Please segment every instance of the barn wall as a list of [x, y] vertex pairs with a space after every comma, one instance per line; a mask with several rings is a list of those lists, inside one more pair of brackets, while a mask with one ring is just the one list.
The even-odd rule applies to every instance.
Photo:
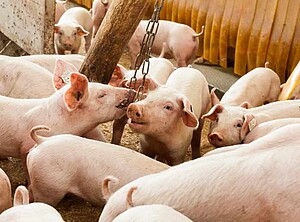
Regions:
[[54, 6], [55, 1], [43, 0], [1, 0], [0, 5], [0, 16], [3, 22], [0, 23], [0, 31], [8, 37], [26, 51], [31, 54], [37, 54], [44, 53], [45, 51], [49, 53], [54, 52], [53, 41], [53, 29], [49, 28], [54, 26]]
[[92, 4], [93, 0], [72, 0], [72, 2], [74, 2], [83, 6], [88, 7], [86, 8], [91, 8], [92, 6]]
[[[205, 27], [205, 35], [199, 38], [200, 42], [198, 56], [202, 56], [212, 63], [227, 67], [229, 59], [234, 61], [234, 72], [239, 75], [243, 75], [254, 68], [264, 66], [265, 62], [269, 61], [269, 67], [276, 71], [280, 77], [282, 82], [286, 80], [300, 59], [300, 0], [255, 0], [251, 1], [245, 0], [165, 0], [163, 9], [159, 18], [186, 24], [192, 27], [196, 32], [200, 32], [203, 24]], [[93, 0], [76, 0], [75, 2], [91, 7]], [[153, 6], [156, 0], [151, 0], [153, 5], [149, 9], [149, 14], [153, 13]]]

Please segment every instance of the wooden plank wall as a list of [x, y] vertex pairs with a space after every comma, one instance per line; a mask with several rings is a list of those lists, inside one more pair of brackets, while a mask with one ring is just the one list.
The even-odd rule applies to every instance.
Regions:
[[[264, 66], [265, 62], [269, 62], [269, 67], [275, 71], [284, 83], [300, 60], [300, 0], [255, 0], [251, 1], [245, 0], [165, 0], [163, 9], [160, 18], [186, 24], [192, 27], [196, 32], [200, 32], [202, 24], [205, 26], [205, 33], [203, 37], [199, 38], [200, 42], [198, 55], [203, 57], [212, 63], [227, 67], [231, 52], [233, 52], [234, 72], [239, 75], [243, 75], [254, 68]], [[156, 0], [152, 0], [152, 6]]]
[[32, 54], [50, 53], [54, 53], [53, 34], [55, 6], [55, 0], [1, 0], [0, 5], [0, 16], [2, 21], [0, 24], [0, 31], [10, 39], [24, 49], [27, 53]]
[[[232, 59], [234, 63], [234, 72], [241, 76], [248, 72], [254, 68], [264, 66], [265, 62], [269, 62], [269, 67], [279, 74], [282, 83], [288, 78], [300, 59], [300, 0], [255, 0], [251, 1], [247, 0], [165, 0], [163, 9], [159, 18], [186, 24], [192, 27], [196, 32], [200, 32], [203, 24], [205, 27], [204, 35], [199, 38], [200, 43], [199, 45], [198, 56], [202, 56], [211, 63], [218, 64], [224, 67], [228, 67], [228, 61]], [[90, 8], [93, 0], [73, 0]], [[149, 14], [153, 13], [153, 6], [156, 0], [152, 0], [152, 5], [149, 9]]]
[[90, 9], [92, 6], [92, 4], [93, 0], [72, 0], [72, 2], [74, 2], [80, 5], [85, 6], [85, 7]]

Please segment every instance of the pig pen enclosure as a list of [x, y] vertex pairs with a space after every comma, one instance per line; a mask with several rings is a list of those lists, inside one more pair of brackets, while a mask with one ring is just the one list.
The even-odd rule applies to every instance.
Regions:
[[[201, 70], [206, 76], [211, 86], [218, 87], [220, 95], [240, 76], [257, 66], [263, 66], [264, 62], [269, 61], [271, 66], [278, 73], [283, 83], [297, 64], [300, 58], [300, 5], [299, 1], [276, 0], [272, 1], [258, 0], [250, 3], [243, 0], [179, 0], [165, 0], [163, 9], [159, 18], [187, 24], [199, 32], [203, 24], [205, 28], [205, 34], [200, 39], [198, 56], [203, 58], [203, 64], [191, 64], [195, 68]], [[55, 1], [25, 0], [1, 0], [0, 5], [0, 14], [3, 19], [0, 26], [0, 46], [1, 54], [15, 56], [30, 54], [54, 54], [53, 29], [49, 28], [54, 26], [55, 8]], [[81, 199], [71, 195], [66, 197], [56, 208], [62, 215], [65, 221], [81, 222], [86, 221], [97, 221], [101, 212], [101, 208], [95, 207]], [[25, 184], [25, 177], [19, 160], [12, 158], [8, 160], [0, 160], [0, 166], [7, 174], [11, 180], [13, 192], [18, 185]], [[121, 145], [138, 151], [138, 136], [127, 127], [122, 138]], [[202, 134], [201, 149], [202, 155], [213, 148], [206, 139], [210, 123], [206, 122]], [[99, 125], [109, 142], [111, 140], [112, 122]], [[130, 58], [127, 50], [124, 51], [118, 63], [129, 69], [130, 63]], [[92, 1], [67, 1], [67, 8], [79, 5], [90, 8]], [[152, 13], [155, 0], [151, 2], [148, 15]], [[190, 150], [187, 155], [186, 160], [192, 159]], [[83, 47], [79, 54], [86, 55]], [[21, 28], [17, 26], [21, 24]]]

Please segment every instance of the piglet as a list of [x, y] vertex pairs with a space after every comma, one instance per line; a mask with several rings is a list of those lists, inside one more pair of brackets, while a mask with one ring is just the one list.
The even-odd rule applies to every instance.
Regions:
[[110, 86], [98, 83], [89, 83], [85, 75], [77, 73], [71, 73], [70, 82], [57, 91], [49, 97], [42, 99], [17, 99], [0, 96], [0, 106], [6, 108], [0, 110], [0, 128], [2, 133], [0, 139], [0, 157], [12, 157], [21, 158], [25, 167], [25, 162], [27, 154], [34, 144], [34, 140], [30, 137], [29, 132], [33, 126], [44, 124], [52, 128], [51, 135], [57, 134], [68, 133], [78, 135], [83, 135], [89, 132], [101, 123], [111, 121], [123, 115], [126, 111], [127, 105], [132, 99], [129, 95], [129, 90]]
[[[32, 99], [45, 98], [51, 96], [55, 92], [55, 88], [58, 89], [62, 88], [69, 81], [71, 72], [77, 72], [77, 68], [72, 64], [59, 59], [56, 60], [54, 71], [54, 75], [38, 65], [21, 59], [21, 60], [13, 57], [5, 56], [0, 56], [0, 94], [9, 97], [23, 99]], [[84, 135], [85, 137], [98, 140], [107, 141], [99, 128], [94, 128], [93, 130]], [[53, 62], [51, 61], [50, 63], [47, 62], [43, 65], [49, 64]]]
[[128, 191], [127, 198], [127, 206], [129, 209], [117, 216], [113, 221], [114, 222], [120, 222], [129, 221], [142, 222], [146, 221], [151, 222], [156, 222], [161, 221], [172, 222], [176, 221], [177, 222], [192, 222], [191, 220], [182, 214], [170, 207], [165, 205], [157, 204], [147, 205], [143, 205], [135, 207], [132, 199], [132, 195], [133, 191], [137, 189], [137, 187], [133, 187]]
[[211, 92], [212, 100], [212, 105], [215, 105], [219, 103], [223, 105], [239, 106], [243, 103], [249, 103], [248, 107], [255, 107], [263, 105], [272, 102], [277, 101], [280, 90], [280, 79], [278, 75], [272, 70], [268, 68], [259, 67], [252, 70], [243, 76], [238, 79], [228, 90], [224, 95], [220, 101], [213, 91]]
[[[202, 27], [201, 33], [197, 33], [190, 27], [186, 25], [174, 22], [163, 20], [159, 20], [159, 24], [158, 28], [153, 45], [151, 49], [151, 52], [158, 55], [162, 52], [162, 47], [164, 47], [164, 43], [166, 43], [165, 54], [165, 58], [174, 58], [176, 61], [179, 67], [187, 66], [191, 64], [197, 52], [199, 43], [198, 37], [203, 34], [204, 27]], [[131, 68], [133, 69], [136, 58], [139, 53], [141, 48], [144, 35], [145, 35], [147, 26], [149, 22], [148, 20], [142, 20], [139, 24], [136, 30], [128, 43], [128, 47], [130, 52], [131, 62]]]
[[105, 16], [108, 9], [111, 4], [112, 0], [95, 0], [93, 1], [92, 10], [93, 28], [93, 37], [95, 37], [100, 26]]
[[45, 221], [58, 222], [63, 222], [64, 220], [56, 209], [46, 204], [42, 203], [33, 203], [29, 204], [29, 197], [28, 190], [23, 186], [18, 186], [15, 192], [14, 199], [14, 207], [7, 210], [0, 214], [0, 222], [28, 222], [26, 221], [35, 222]]
[[201, 72], [193, 68], [181, 67], [174, 71], [168, 79], [166, 84], [160, 86], [153, 80], [149, 79], [150, 83], [149, 91], [146, 98], [140, 101], [130, 104], [127, 109], [128, 123], [130, 128], [135, 132], [140, 133], [139, 137], [140, 141], [140, 152], [153, 158], [157, 155], [166, 160], [168, 164], [175, 165], [183, 162], [188, 148], [191, 144], [193, 158], [200, 157], [200, 152], [201, 130], [203, 126], [203, 120], [199, 119], [207, 110], [210, 104], [210, 99], [207, 81]]
[[244, 106], [226, 106], [219, 104], [213, 106], [209, 112], [202, 116], [202, 118], [207, 118], [212, 121], [210, 131], [208, 135], [208, 138], [211, 144], [217, 147], [227, 146], [242, 143], [248, 133], [254, 129], [258, 125], [264, 122], [277, 119], [290, 118], [300, 118], [300, 100], [291, 100], [289, 101], [278, 101], [261, 106], [253, 108], [248, 109]]
[[251, 222], [268, 221], [286, 221], [297, 222], [300, 217], [299, 205], [300, 201], [299, 183], [300, 171], [300, 139], [298, 135], [300, 130], [300, 124], [294, 124], [279, 129], [249, 144], [244, 144], [239, 148], [231, 151], [203, 157], [189, 161], [156, 174], [146, 175], [127, 184], [114, 193], [109, 199], [100, 216], [99, 222], [110, 222], [127, 209], [126, 204], [128, 193], [132, 187], [138, 187], [132, 197], [134, 206], [161, 204], [166, 205], [183, 214], [195, 222], [212, 221], [220, 221], [224, 222], [235, 221]]
[[92, 19], [91, 15], [88, 10], [82, 7], [74, 7], [69, 9], [63, 14], [59, 20], [55, 25], [54, 32], [55, 33], [54, 40], [57, 54], [65, 54], [65, 51], [71, 51], [71, 54], [78, 54], [80, 48], [81, 42], [81, 37], [84, 36], [85, 38], [85, 47], [86, 53], [91, 45], [92, 31]]
[[36, 130], [47, 129], [47, 127], [38, 126], [31, 129], [31, 137], [38, 145], [30, 151], [27, 160], [27, 165], [31, 183], [30, 188], [34, 201], [47, 203], [54, 206], [68, 193], [76, 195], [97, 206], [102, 205], [105, 201], [104, 196], [108, 199], [107, 195], [103, 195], [101, 185], [106, 177], [110, 175], [115, 175], [118, 179], [118, 183], [110, 183], [109, 190], [114, 192], [127, 183], [142, 176], [162, 171], [170, 168], [166, 165], [127, 148], [107, 143], [99, 142], [68, 134], [45, 137], [36, 134]]
[[34, 63], [46, 69], [54, 75], [56, 62], [58, 59], [64, 61], [73, 65], [76, 67], [76, 71], [78, 71], [80, 67], [84, 60], [84, 56], [77, 54], [60, 55], [52, 54], [42, 54], [38, 55], [30, 55], [18, 57], [20, 58]]
[[[136, 75], [136, 79], [135, 83], [132, 79], [131, 87], [130, 85], [131, 78], [134, 76], [135, 72], [134, 70], [126, 70], [122, 65], [117, 65], [115, 69], [114, 73], [109, 83], [110, 84], [115, 86], [119, 86], [127, 88], [132, 87], [137, 91], [142, 83], [143, 79], [143, 68], [142, 66], [137, 70]], [[166, 84], [167, 80], [172, 73], [175, 69], [172, 63], [168, 60], [164, 58], [149, 58], [149, 67], [147, 77], [151, 77], [153, 79], [159, 84]], [[124, 128], [127, 122], [127, 118], [126, 114], [123, 118], [115, 120], [113, 124], [113, 128], [112, 143], [115, 144], [120, 144], [120, 143]], [[148, 88], [148, 81], [144, 81], [144, 88], [143, 92], [147, 94]], [[146, 64], [145, 67], [146, 69]]]
[[67, 1], [56, 0], [55, 3], [56, 1], [55, 12], [55, 23], [57, 23], [64, 12], [66, 11], [65, 4]]
[[1, 213], [12, 206], [11, 199], [11, 185], [10, 181], [8, 177], [2, 169], [0, 168], [0, 204], [0, 213]]

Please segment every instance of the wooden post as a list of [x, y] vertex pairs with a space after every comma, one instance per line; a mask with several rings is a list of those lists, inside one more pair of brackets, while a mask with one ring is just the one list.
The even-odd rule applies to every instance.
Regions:
[[90, 81], [105, 83], [108, 83], [115, 67], [119, 60], [127, 44], [142, 18], [145, 14], [149, 6], [151, 1], [147, 0], [114, 0], [109, 8], [105, 17], [91, 46], [79, 71], [87, 76]]

